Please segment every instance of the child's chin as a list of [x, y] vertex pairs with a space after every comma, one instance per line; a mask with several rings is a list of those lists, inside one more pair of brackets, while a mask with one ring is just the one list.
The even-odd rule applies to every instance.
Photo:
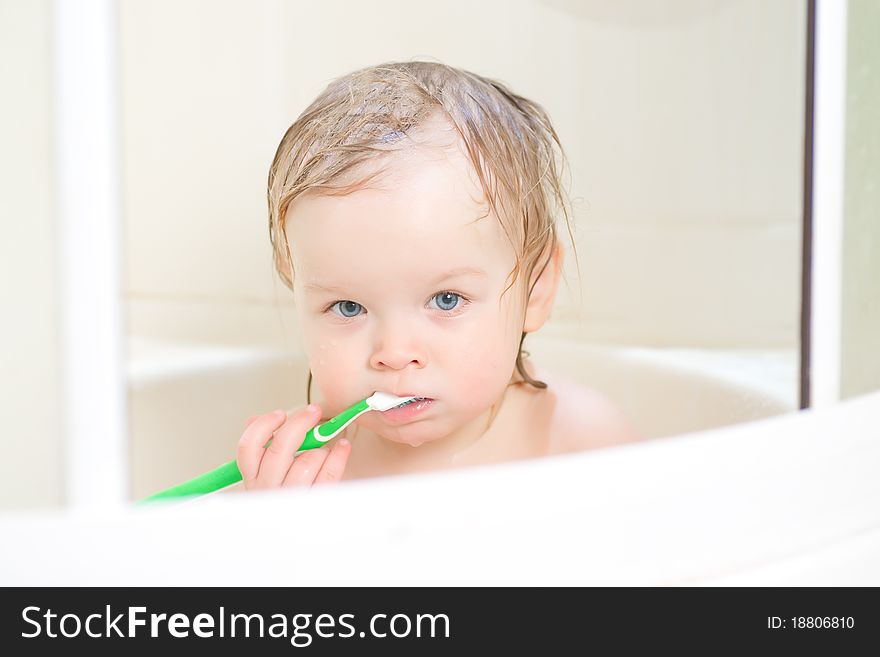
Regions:
[[399, 428], [395, 431], [390, 431], [379, 433], [383, 438], [391, 442], [416, 447], [443, 437], [436, 432], [427, 430], [427, 427], [418, 427], [414, 426], [410, 427], [405, 426]]

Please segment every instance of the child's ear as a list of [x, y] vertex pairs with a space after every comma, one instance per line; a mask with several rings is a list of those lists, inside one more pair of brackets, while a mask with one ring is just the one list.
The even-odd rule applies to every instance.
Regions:
[[557, 243], [552, 255], [543, 270], [541, 270], [547, 258], [547, 252], [543, 253], [535, 267], [529, 285], [534, 287], [528, 300], [526, 308], [523, 331], [527, 333], [537, 331], [546, 321], [550, 314], [558, 288], [559, 279], [563, 268], [564, 252], [561, 243]]

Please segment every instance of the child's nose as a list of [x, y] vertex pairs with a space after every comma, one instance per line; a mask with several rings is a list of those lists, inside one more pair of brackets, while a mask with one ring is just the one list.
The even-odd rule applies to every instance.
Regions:
[[426, 366], [426, 357], [419, 344], [419, 340], [410, 331], [399, 329], [382, 330], [370, 359], [371, 366], [376, 369], [390, 369], [399, 370], [411, 365], [420, 368]]
[[399, 370], [411, 365], [417, 368], [421, 368], [425, 366], [425, 362], [424, 358], [414, 354], [411, 350], [383, 348], [375, 351], [371, 359], [371, 366], [376, 369], [388, 369]]

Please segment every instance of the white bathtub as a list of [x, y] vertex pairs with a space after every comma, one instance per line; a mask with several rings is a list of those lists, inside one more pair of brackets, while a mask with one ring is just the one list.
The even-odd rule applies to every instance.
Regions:
[[[211, 343], [197, 343], [198, 333], [160, 338], [163, 325], [140, 320], [134, 324], [153, 335], [135, 335], [129, 339], [129, 395], [131, 450], [131, 494], [135, 499], [192, 477], [233, 458], [246, 417], [277, 408], [291, 408], [305, 402], [306, 362], [296, 349], [295, 338], [283, 347], [277, 334], [263, 336], [270, 347], [248, 346], [249, 331], [280, 327], [278, 314], [270, 309], [255, 310], [232, 327], [228, 316], [218, 317], [205, 332]], [[561, 337], [536, 334], [528, 337], [525, 346], [536, 362], [554, 372], [599, 389], [616, 401], [642, 436], [652, 438], [681, 434], [784, 413], [796, 409], [797, 365], [793, 351], [726, 351], [630, 348], [586, 344]]]
[[[170, 506], [0, 514], [0, 534], [16, 538], [5, 542], [0, 570], [3, 585], [241, 586], [672, 585], [880, 585], [880, 440], [880, 392], [875, 394], [817, 411], [795, 413], [688, 435], [550, 458], [415, 476], [352, 481], [340, 485], [243, 495], [214, 495]], [[280, 551], [317, 556], [332, 567], [240, 568], [242, 556]]]

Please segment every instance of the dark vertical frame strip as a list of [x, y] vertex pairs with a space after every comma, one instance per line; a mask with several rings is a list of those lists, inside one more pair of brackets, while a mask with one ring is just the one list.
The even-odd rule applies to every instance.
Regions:
[[811, 401], [811, 335], [812, 255], [813, 159], [814, 116], [815, 19], [816, 15], [816, 0], [807, 0], [805, 107], [803, 167], [803, 204], [802, 227], [800, 344], [799, 409], [809, 408]]

